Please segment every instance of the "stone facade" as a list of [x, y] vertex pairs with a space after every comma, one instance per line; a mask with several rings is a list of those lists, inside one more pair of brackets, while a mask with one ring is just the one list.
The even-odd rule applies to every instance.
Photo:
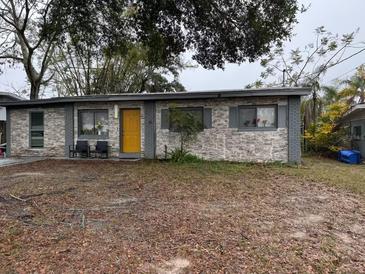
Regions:
[[169, 108], [172, 105], [178, 107], [206, 107], [212, 109], [212, 128], [206, 129], [202, 132], [198, 134], [197, 140], [193, 143], [189, 144], [188, 149], [194, 154], [208, 160], [221, 160], [236, 161], [259, 162], [268, 162], [273, 161], [288, 162], [288, 131], [286, 123], [278, 123], [286, 126], [270, 131], [241, 131], [236, 128], [229, 128], [229, 107], [236, 107], [240, 105], [270, 105], [274, 104], [287, 106], [288, 101], [286, 97], [257, 97], [255, 98], [240, 98], [232, 99], [181, 101], [171, 102], [161, 101], [156, 103], [156, 154], [159, 159], [165, 157], [165, 145], [169, 151], [179, 146], [179, 139], [178, 134], [161, 128], [161, 110]]
[[[146, 143], [151, 151], [155, 150], [157, 158], [165, 158], [165, 146], [170, 151], [174, 148], [179, 146], [179, 138], [178, 133], [161, 128], [161, 110], [172, 106], [183, 107], [203, 107], [211, 109], [212, 121], [212, 127], [198, 134], [197, 140], [189, 145], [188, 149], [194, 154], [209, 160], [221, 160], [255, 162], [270, 162], [275, 161], [288, 162], [288, 108], [288, 97], [282, 97], [251, 97], [228, 99], [192, 100], [176, 101], [156, 101], [155, 126], [150, 120], [146, 125], [152, 124], [153, 132], [156, 128], [155, 137], [156, 141], [154, 149], [154, 141], [145, 142], [145, 117], [143, 101], [116, 102], [75, 103], [67, 106], [63, 105], [58, 107], [50, 106], [37, 109], [10, 109], [11, 128], [10, 141], [11, 156], [38, 156], [63, 157], [67, 151], [66, 140], [66, 132], [70, 132], [67, 143], [71, 143], [84, 138], [78, 134], [78, 116], [79, 110], [93, 109], [102, 110], [108, 110], [108, 126], [109, 134], [105, 139], [95, 138], [88, 138], [90, 145], [94, 145], [97, 140], [107, 140], [111, 148], [111, 157], [120, 157], [120, 145], [121, 141], [120, 130], [120, 109], [138, 108], [141, 112], [141, 157], [144, 157]], [[229, 107], [237, 107], [242, 105], [278, 105], [282, 111], [278, 115], [278, 128], [271, 130], [257, 130], [245, 131], [229, 127]], [[44, 111], [44, 149], [31, 149], [29, 142], [29, 131], [30, 111]], [[66, 116], [74, 123], [65, 123]], [[119, 110], [115, 117], [115, 109]], [[153, 118], [153, 110], [151, 113]]]
[[[79, 139], [86, 139], [84, 138], [80, 138], [78, 132], [78, 111], [81, 110], [91, 109], [104, 110], [108, 110], [108, 122], [109, 134], [108, 138], [101, 139], [99, 138], [87, 138], [90, 145], [95, 145], [97, 140], [103, 140], [108, 141], [109, 145], [111, 148], [111, 157], [119, 157], [121, 140], [120, 133], [120, 116], [119, 109], [129, 109], [136, 108], [140, 109], [141, 119], [141, 157], [143, 157], [144, 149], [144, 113], [143, 102], [118, 102], [108, 103], [102, 102], [104, 103], [78, 103], [74, 105], [74, 144]], [[118, 114], [116, 119], [114, 113], [114, 106], [116, 105], [118, 109]]]
[[[64, 157], [65, 137], [65, 113], [63, 107], [56, 108], [22, 109], [14, 109], [10, 110], [11, 128], [10, 138], [11, 140], [11, 156], [17, 157], [18, 156], [31, 156], [54, 157]], [[30, 130], [29, 126], [30, 120], [30, 111], [44, 111], [44, 148], [30, 148]]]

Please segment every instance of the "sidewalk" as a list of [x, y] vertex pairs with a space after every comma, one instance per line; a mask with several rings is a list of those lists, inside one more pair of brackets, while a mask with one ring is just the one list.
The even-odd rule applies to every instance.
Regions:
[[0, 158], [0, 168], [3, 167], [20, 164], [24, 164], [38, 161], [43, 160], [46, 158], [38, 157], [30, 157], [28, 158]]

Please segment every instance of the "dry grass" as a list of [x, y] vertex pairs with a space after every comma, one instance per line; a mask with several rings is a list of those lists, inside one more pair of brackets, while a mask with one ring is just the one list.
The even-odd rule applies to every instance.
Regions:
[[[249, 272], [264, 273], [271, 272], [290, 273], [297, 272], [316, 273], [342, 272], [361, 273], [365, 268], [365, 220], [364, 185], [365, 166], [346, 166], [336, 162], [307, 158], [305, 166], [299, 168], [274, 165], [269, 166], [220, 163], [208, 163], [177, 165], [157, 162], [67, 161], [45, 161], [0, 169], [0, 272], [36, 272], [75, 273], [80, 271], [90, 273], [111, 272], [134, 273], [182, 273], [215, 272], [236, 273]], [[10, 197], [10, 193], [27, 201], [21, 201]], [[347, 172], [357, 181], [347, 180]]]
[[298, 169], [283, 169], [284, 174], [289, 174], [306, 178], [308, 180], [326, 183], [332, 186], [338, 187], [344, 189], [360, 194], [365, 195], [365, 165], [351, 165], [339, 162], [334, 160], [321, 157], [305, 157], [303, 162], [305, 163]]

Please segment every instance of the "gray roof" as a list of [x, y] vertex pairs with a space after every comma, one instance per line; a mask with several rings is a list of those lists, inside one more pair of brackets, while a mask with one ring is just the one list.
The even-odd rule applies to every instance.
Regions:
[[111, 95], [73, 96], [75, 97], [57, 97], [45, 99], [31, 100], [12, 102], [7, 102], [2, 105], [9, 107], [16, 106], [38, 106], [52, 104], [60, 104], [82, 102], [104, 102], [127, 101], [139, 101], [162, 100], [180, 100], [203, 99], [228, 98], [245, 97], [279, 96], [306, 96], [310, 94], [310, 88], [265, 88], [263, 89], [219, 90], [215, 91], [180, 92], [178, 93], [146, 93], [132, 94], [128, 93]]
[[337, 123], [337, 124], [342, 125], [340, 124], [345, 124], [351, 121], [355, 120], [364, 119], [365, 117], [365, 104], [363, 103], [352, 106], [350, 109], [349, 109]]
[[24, 99], [12, 93], [6, 92], [4, 92], [0, 91], [0, 97], [6, 97], [6, 98], [11, 100], [13, 101], [17, 101], [24, 100]]

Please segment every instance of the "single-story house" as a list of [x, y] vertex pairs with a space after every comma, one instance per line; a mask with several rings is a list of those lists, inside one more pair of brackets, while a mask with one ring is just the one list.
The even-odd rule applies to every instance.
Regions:
[[164, 158], [166, 153], [179, 145], [179, 134], [171, 128], [169, 109], [176, 107], [193, 115], [199, 119], [204, 127], [198, 135], [196, 141], [189, 144], [188, 149], [194, 154], [208, 160], [246, 161], [255, 162], [271, 162], [276, 161], [298, 163], [301, 159], [300, 134], [300, 98], [309, 94], [309, 88], [271, 88], [269, 89], [256, 89], [171, 93], [102, 95], [75, 97], [62, 97], [46, 99], [12, 102], [6, 103], [8, 119], [7, 132], [7, 154], [13, 156], [68, 157], [68, 148], [78, 140], [88, 140], [91, 146], [98, 140], [107, 140], [110, 147], [110, 153], [113, 157], [130, 158], [145, 158], [149, 159]]
[[3, 105], [3, 102], [7, 102], [16, 101], [22, 100], [22, 98], [15, 95], [11, 93], [5, 92], [0, 92], [0, 144], [2, 144], [6, 142], [6, 109]]
[[349, 129], [351, 145], [351, 149], [357, 150], [361, 152], [362, 158], [365, 158], [365, 104], [357, 104], [352, 107], [342, 118], [339, 125], [350, 128]]

